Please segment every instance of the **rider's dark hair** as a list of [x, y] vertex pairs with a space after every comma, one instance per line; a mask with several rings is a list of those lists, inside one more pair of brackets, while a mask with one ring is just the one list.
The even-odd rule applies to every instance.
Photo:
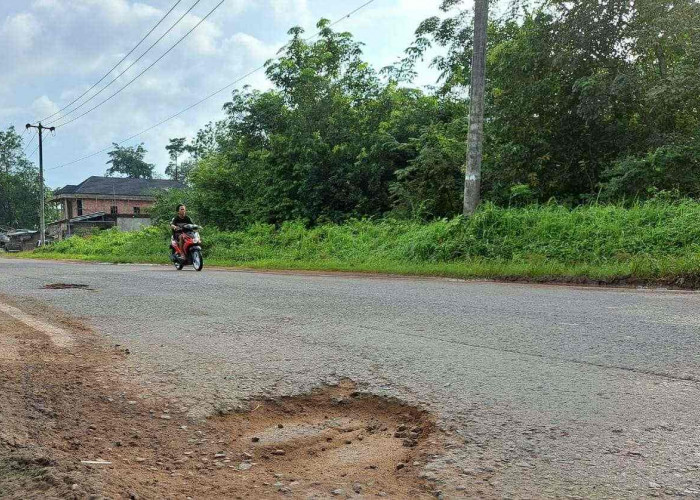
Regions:
[[184, 207], [185, 205], [181, 203], [182, 204], [178, 204], [177, 207], [176, 211], [179, 211], [181, 207]]

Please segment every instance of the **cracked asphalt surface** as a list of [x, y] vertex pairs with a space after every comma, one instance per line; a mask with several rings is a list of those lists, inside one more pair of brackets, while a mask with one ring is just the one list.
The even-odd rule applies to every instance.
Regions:
[[[156, 266], [67, 263], [0, 259], [0, 294], [36, 299], [83, 320], [111, 342], [130, 349], [129, 373], [166, 392], [192, 401], [200, 417], [216, 409], [232, 408], [248, 396], [297, 394], [348, 377], [372, 393], [397, 397], [431, 410], [447, 433], [458, 442], [425, 468], [424, 476], [446, 483], [445, 492], [460, 484], [481, 488], [486, 497], [587, 497], [700, 496], [700, 293], [687, 292], [520, 285], [438, 279], [418, 279], [339, 275], [242, 272], [206, 269], [201, 273]], [[46, 290], [44, 285], [54, 283], [86, 284], [92, 289]]]

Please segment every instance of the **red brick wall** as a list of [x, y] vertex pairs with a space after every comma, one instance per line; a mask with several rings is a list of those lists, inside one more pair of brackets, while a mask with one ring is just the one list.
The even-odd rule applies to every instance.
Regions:
[[[96, 212], [104, 212], [110, 215], [111, 211], [111, 206], [117, 205], [119, 214], [134, 214], [134, 207], [139, 207], [142, 214], [147, 213], [149, 208], [154, 204], [152, 201], [134, 200], [106, 200], [82, 199], [83, 215]], [[77, 216], [77, 202], [74, 201], [73, 210], [73, 216]]]

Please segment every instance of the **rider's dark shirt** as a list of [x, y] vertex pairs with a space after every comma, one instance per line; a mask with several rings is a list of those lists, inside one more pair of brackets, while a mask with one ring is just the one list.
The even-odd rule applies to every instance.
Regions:
[[[178, 215], [172, 219], [171, 224], [172, 225], [176, 225], [193, 224], [193, 223], [189, 216], [186, 215], [184, 218], [180, 218], [180, 216]], [[173, 234], [177, 233], [173, 230]]]

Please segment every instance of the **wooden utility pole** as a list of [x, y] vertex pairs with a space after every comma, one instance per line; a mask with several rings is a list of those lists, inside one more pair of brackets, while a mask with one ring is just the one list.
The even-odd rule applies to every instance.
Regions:
[[43, 148], [42, 135], [44, 130], [55, 131], [55, 127], [44, 127], [41, 122], [37, 125], [26, 124], [26, 129], [35, 128], [38, 130], [39, 147], [39, 174], [40, 196], [40, 207], [39, 211], [40, 219], [40, 246], [44, 247], [45, 241], [45, 190], [43, 174]]
[[469, 216], [474, 213], [480, 202], [480, 190], [483, 136], [484, 109], [485, 99], [485, 74], [486, 42], [488, 15], [488, 0], [475, 0], [473, 53], [471, 69], [470, 98], [470, 117], [468, 137], [467, 163], [466, 168], [464, 192], [463, 214]]

